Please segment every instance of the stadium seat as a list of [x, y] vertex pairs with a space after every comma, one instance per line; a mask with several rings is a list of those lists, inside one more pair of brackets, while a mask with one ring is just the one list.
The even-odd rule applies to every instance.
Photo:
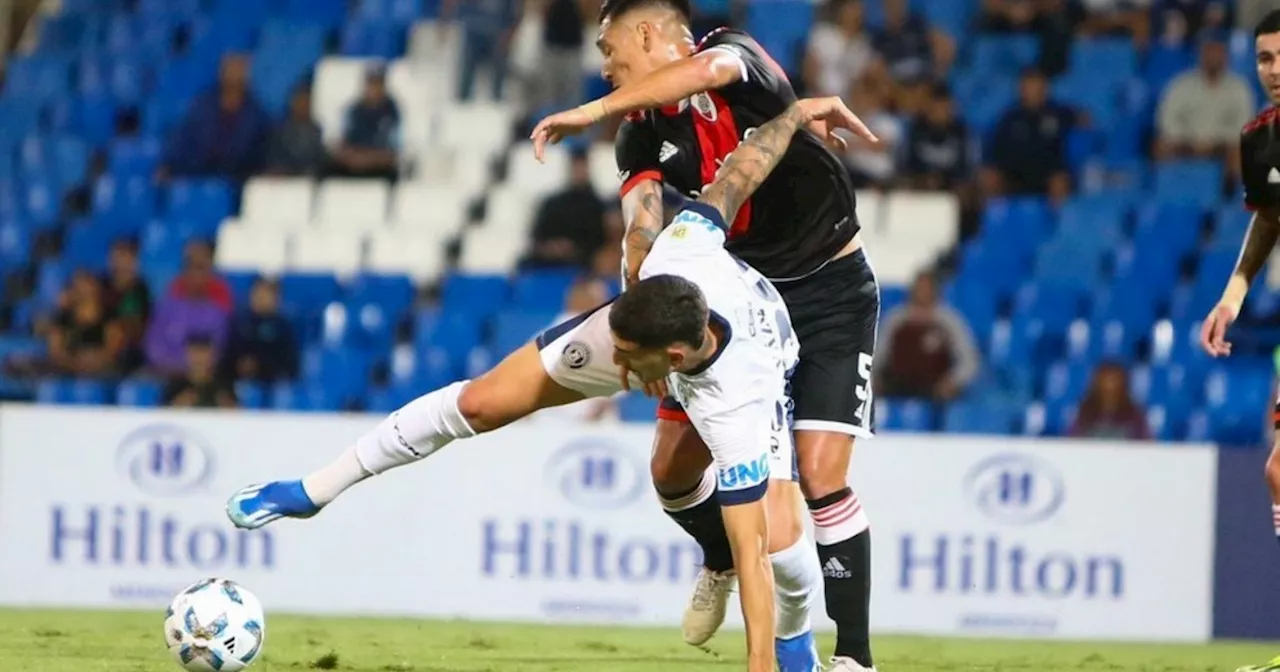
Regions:
[[223, 225], [219, 231], [216, 248], [216, 262], [219, 269], [228, 270], [251, 271], [267, 274], [278, 274], [286, 268], [288, 255], [288, 237], [285, 232], [276, 230], [253, 228], [237, 223], [229, 223]]
[[497, 357], [501, 358], [513, 352], [533, 338], [536, 334], [553, 325], [556, 315], [556, 311], [540, 312], [529, 310], [500, 311], [495, 318], [492, 346]]
[[390, 219], [393, 227], [402, 235], [414, 235], [443, 241], [455, 235], [466, 221], [469, 204], [466, 195], [454, 187], [433, 185], [403, 184], [396, 189], [392, 199]]
[[328, 179], [321, 183], [317, 192], [315, 215], [318, 224], [324, 229], [364, 231], [381, 227], [387, 218], [389, 191], [387, 182], [375, 179]]
[[961, 401], [949, 404], [946, 409], [943, 427], [944, 431], [962, 434], [975, 434], [1004, 435], [1013, 433], [1016, 415], [1009, 406], [998, 403], [978, 403]]
[[464, 235], [459, 266], [464, 272], [480, 274], [492, 274], [505, 272], [516, 266], [519, 259], [528, 247], [527, 232], [517, 233], [495, 223], [489, 223], [485, 225], [468, 229]]
[[571, 285], [580, 272], [575, 269], [568, 270], [540, 270], [524, 272], [515, 278], [512, 285], [511, 305], [518, 310], [545, 312], [555, 312], [560, 310]]
[[175, 218], [202, 221], [219, 222], [232, 214], [233, 198], [230, 185], [220, 179], [200, 180], [182, 180], [174, 180], [169, 186], [166, 216]]
[[416, 228], [406, 234], [398, 227], [393, 230], [374, 231], [370, 234], [367, 270], [376, 273], [408, 275], [419, 281], [431, 281], [440, 276], [445, 270], [443, 243], [431, 233], [424, 233]]
[[1196, 207], [1205, 212], [1217, 206], [1223, 197], [1224, 174], [1221, 162], [1184, 160], [1157, 164], [1155, 170], [1155, 197], [1159, 202]]
[[622, 396], [617, 400], [619, 417], [621, 421], [625, 422], [652, 423], [657, 414], [658, 400], [650, 398], [638, 392], [634, 392]]
[[146, 408], [160, 406], [162, 391], [160, 384], [152, 380], [140, 379], [129, 379], [121, 382], [117, 389], [117, 404], [124, 406], [129, 406]]
[[363, 261], [364, 236], [360, 231], [346, 230], [320, 230], [292, 236], [289, 270], [304, 272], [331, 272], [340, 276], [350, 277], [362, 269]]
[[246, 184], [242, 200], [240, 219], [251, 224], [255, 227], [266, 226], [290, 228], [301, 227], [311, 220], [312, 203], [314, 186], [311, 180], [303, 178], [270, 178], [258, 177], [252, 179]]

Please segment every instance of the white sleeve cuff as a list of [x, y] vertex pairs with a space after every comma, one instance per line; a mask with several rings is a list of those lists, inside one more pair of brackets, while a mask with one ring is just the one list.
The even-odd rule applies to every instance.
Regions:
[[744, 59], [737, 49], [726, 45], [717, 45], [704, 50], [704, 53], [712, 51], [717, 51], [730, 57], [734, 60], [740, 71], [741, 77], [741, 81], [745, 82], [749, 80], [748, 69]]

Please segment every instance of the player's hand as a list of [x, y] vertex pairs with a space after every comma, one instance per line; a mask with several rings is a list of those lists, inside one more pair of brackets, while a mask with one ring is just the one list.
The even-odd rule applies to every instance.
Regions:
[[870, 143], [878, 143], [879, 139], [844, 103], [839, 97], [832, 96], [823, 98], [810, 98], [797, 101], [796, 105], [801, 109], [806, 121], [806, 127], [834, 149], [843, 150], [846, 146], [846, 141], [834, 132], [839, 129], [844, 129]]
[[530, 136], [533, 142], [535, 158], [541, 163], [544, 159], [546, 145], [551, 144], [557, 144], [566, 137], [578, 134], [596, 122], [583, 108], [579, 107], [554, 114], [541, 120], [535, 127]]
[[1200, 345], [1212, 357], [1226, 356], [1231, 354], [1231, 343], [1226, 340], [1225, 336], [1228, 329], [1238, 316], [1239, 308], [1224, 302], [1220, 302], [1213, 309], [1201, 325]]

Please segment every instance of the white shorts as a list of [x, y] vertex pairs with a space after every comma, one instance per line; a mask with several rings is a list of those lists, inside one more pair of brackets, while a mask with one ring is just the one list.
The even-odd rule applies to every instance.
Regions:
[[[552, 380], [565, 388], [579, 392], [588, 398], [597, 398], [613, 396], [622, 390], [617, 366], [613, 361], [613, 343], [608, 321], [610, 302], [549, 328], [535, 338], [544, 369]], [[772, 428], [770, 439], [770, 479], [792, 481], [798, 478], [790, 422], [779, 428]], [[632, 374], [631, 385], [633, 390], [642, 389], [642, 382]], [[786, 396], [778, 401], [786, 408], [790, 409], [790, 400]]]

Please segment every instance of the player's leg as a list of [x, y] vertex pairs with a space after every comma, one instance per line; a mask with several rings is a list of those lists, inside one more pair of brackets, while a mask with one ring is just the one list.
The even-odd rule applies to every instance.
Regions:
[[827, 614], [837, 625], [834, 672], [874, 669], [869, 639], [871, 540], [868, 517], [847, 480], [855, 437], [870, 438], [873, 425], [871, 375], [879, 301], [874, 276], [861, 251], [833, 262], [817, 274], [798, 283], [777, 285], [788, 305], [801, 348], [800, 362], [792, 378], [795, 439], [800, 482], [814, 525], [815, 539], [823, 573]]
[[664, 512], [699, 544], [703, 554], [703, 565], [696, 580], [693, 594], [682, 617], [682, 635], [687, 643], [700, 647], [715, 634], [724, 620], [729, 596], [735, 584], [731, 549], [715, 494], [717, 481], [711, 454], [678, 405], [672, 399], [664, 400], [659, 412], [651, 461], [651, 474]]
[[823, 579], [815, 546], [805, 533], [803, 497], [798, 484], [794, 451], [789, 426], [777, 428], [775, 432], [777, 443], [771, 453], [771, 481], [766, 497], [766, 505], [769, 522], [769, 554], [775, 582], [777, 613], [775, 624], [775, 652], [781, 672], [811, 672], [822, 669], [812, 626], [811, 614]]
[[620, 387], [603, 343], [610, 343], [606, 310], [596, 309], [555, 326], [504, 359], [494, 368], [475, 380], [456, 382], [415, 399], [387, 417], [331, 463], [301, 479], [248, 486], [235, 493], [227, 504], [228, 517], [239, 527], [253, 529], [283, 517], [305, 518], [313, 515], [347, 489], [369, 477], [426, 458], [453, 441], [500, 428], [541, 409], [580, 401], [588, 396], [608, 396]]
[[[1272, 501], [1273, 519], [1277, 540], [1280, 541], [1280, 429], [1277, 429], [1273, 443], [1273, 447], [1265, 466], [1265, 474]], [[1275, 412], [1276, 424], [1280, 427], [1280, 403], [1277, 403]]]

